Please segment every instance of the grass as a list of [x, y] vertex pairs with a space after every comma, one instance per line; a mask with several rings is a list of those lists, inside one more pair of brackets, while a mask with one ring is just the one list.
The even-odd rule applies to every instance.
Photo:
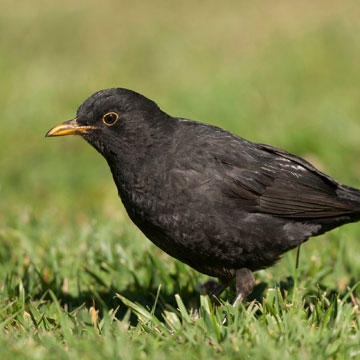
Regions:
[[338, 4], [326, 1], [293, 3], [284, 1], [230, 2], [227, 8], [212, 0], [205, 2], [135, 2], [108, 0], [100, 8], [96, 1], [63, 1], [58, 4], [37, 0], [33, 2], [4, 0], [0, 17], [0, 304], [0, 346], [2, 359], [121, 358], [125, 359], [230, 358], [339, 359], [360, 357], [358, 286], [360, 278], [360, 229], [357, 224], [347, 225], [302, 245], [298, 268], [296, 251], [290, 252], [273, 268], [257, 272], [255, 292], [236, 309], [230, 306], [234, 288], [224, 294], [215, 309], [197, 288], [208, 278], [169, 257], [146, 240], [125, 215], [105, 161], [79, 138], [44, 139], [45, 132], [55, 124], [73, 117], [77, 106], [95, 90], [119, 85], [137, 90], [157, 101], [168, 113], [219, 125], [249, 139], [279, 146], [308, 159], [341, 182], [360, 188], [359, 112], [360, 52], [358, 2], [350, 0]]

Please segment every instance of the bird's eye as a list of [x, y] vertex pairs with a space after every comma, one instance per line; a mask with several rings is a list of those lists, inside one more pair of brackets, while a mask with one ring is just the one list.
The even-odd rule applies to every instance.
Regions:
[[106, 114], [105, 114], [102, 119], [103, 123], [107, 125], [108, 126], [113, 126], [117, 121], [119, 117], [120, 116], [116, 113], [114, 112], [110, 112]]

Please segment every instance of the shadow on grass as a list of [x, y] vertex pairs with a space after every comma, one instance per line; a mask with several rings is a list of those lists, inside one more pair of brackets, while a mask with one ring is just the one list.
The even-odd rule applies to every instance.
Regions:
[[[116, 317], [121, 320], [128, 311], [128, 307], [115, 295], [120, 294], [131, 302], [136, 303], [149, 310], [153, 308], [158, 290], [158, 285], [145, 286], [134, 281], [130, 282], [125, 288], [105, 287], [94, 280], [94, 286], [89, 286], [83, 291], [79, 284], [77, 296], [70, 294], [64, 289], [63, 279], [56, 275], [49, 281], [44, 281], [44, 274], [40, 273], [34, 266], [29, 265], [21, 277], [16, 274], [9, 275], [5, 281], [5, 285], [8, 291], [8, 299], [22, 297], [23, 290], [26, 298], [35, 301], [43, 300], [53, 301], [50, 291], [54, 294], [62, 307], [70, 312], [82, 306], [89, 308], [94, 305], [100, 316], [112, 309], [117, 309]], [[156, 317], [161, 321], [164, 310], [177, 309], [175, 294], [179, 294], [186, 308], [190, 312], [200, 308], [200, 294], [190, 282], [185, 286], [180, 286], [178, 279], [178, 273], [171, 275], [174, 286], [165, 286], [161, 289], [155, 311]], [[351, 303], [352, 299], [348, 295], [348, 288], [340, 293], [335, 289], [330, 289], [314, 284], [302, 295], [305, 301], [303, 306], [307, 307], [312, 302], [314, 297], [319, 298], [327, 298], [330, 304], [337, 297], [343, 299], [346, 295], [346, 301]], [[248, 302], [255, 300], [262, 304], [268, 293], [269, 283], [261, 282], [255, 286], [251, 295], [247, 298]], [[288, 277], [286, 281], [282, 281], [277, 285], [284, 299], [289, 299], [288, 294], [292, 293], [294, 286], [294, 277]], [[231, 301], [235, 296], [235, 283], [220, 297]], [[138, 321], [136, 314], [131, 314], [130, 321], [131, 325], [136, 325]], [[352, 288], [356, 283], [355, 279], [351, 279], [348, 287]], [[357, 298], [356, 288], [353, 295]], [[37, 273], [37, 282], [33, 279]]]
[[[112, 309], [117, 309], [116, 316], [118, 319], [122, 319], [128, 311], [128, 307], [117, 297], [117, 293], [121, 295], [132, 302], [136, 303], [148, 309], [152, 309], [154, 305], [158, 289], [156, 281], [151, 281], [151, 285], [147, 286], [132, 280], [125, 288], [117, 288], [113, 286], [108, 286], [99, 278], [94, 274], [90, 277], [94, 285], [88, 285], [89, 281], [85, 284], [78, 278], [78, 287], [77, 294], [69, 293], [64, 287], [64, 278], [55, 273], [49, 276], [40, 271], [34, 265], [29, 264], [21, 275], [16, 273], [10, 273], [5, 281], [9, 299], [25, 297], [26, 302], [30, 300], [35, 302], [44, 301], [53, 301], [53, 297], [51, 293], [55, 296], [62, 308], [66, 309], [66, 311], [71, 312], [82, 306], [89, 308], [94, 305], [100, 316]], [[162, 287], [156, 306], [155, 315], [161, 320], [163, 310], [176, 309], [177, 305], [174, 294], [178, 293], [189, 311], [198, 309], [200, 305], [199, 297], [199, 293], [190, 283], [186, 286], [180, 286], [176, 279], [175, 273], [173, 281], [175, 285], [170, 288], [165, 286]], [[132, 325], [136, 325], [138, 321], [135, 315], [131, 313], [130, 322]]]

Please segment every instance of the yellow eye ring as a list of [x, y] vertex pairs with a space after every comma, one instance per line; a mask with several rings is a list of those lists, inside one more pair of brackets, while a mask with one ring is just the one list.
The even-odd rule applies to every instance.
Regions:
[[103, 123], [107, 125], [107, 126], [111, 126], [115, 125], [119, 117], [119, 115], [115, 112], [109, 112], [104, 115], [102, 119]]

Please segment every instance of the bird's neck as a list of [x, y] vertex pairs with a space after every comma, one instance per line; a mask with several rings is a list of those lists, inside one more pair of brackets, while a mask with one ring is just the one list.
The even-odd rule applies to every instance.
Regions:
[[[160, 189], [164, 181], [163, 177], [166, 172], [167, 167], [170, 166], [171, 158], [169, 152], [172, 147], [171, 144], [174, 140], [173, 132], [175, 131], [175, 126], [169, 126], [158, 128], [154, 127], [147, 132], [138, 134], [134, 133], [137, 138], [127, 142], [119, 142], [118, 149], [105, 157], [109, 165], [121, 199], [129, 198], [129, 201], [135, 201], [137, 196], [146, 193], [156, 196], [154, 193]], [[133, 194], [135, 199], [130, 199]]]

